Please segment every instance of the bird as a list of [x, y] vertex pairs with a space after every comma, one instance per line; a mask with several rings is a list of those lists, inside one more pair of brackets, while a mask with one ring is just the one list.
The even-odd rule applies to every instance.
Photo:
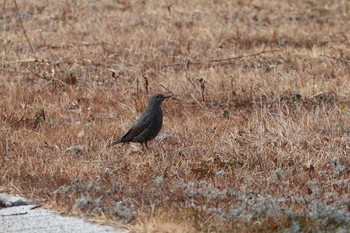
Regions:
[[147, 105], [143, 112], [140, 116], [137, 121], [133, 126], [125, 135], [108, 145], [109, 147], [120, 143], [136, 142], [146, 146], [147, 150], [148, 148], [147, 142], [154, 139], [158, 134], [162, 128], [163, 120], [163, 114], [161, 106], [164, 100], [165, 100], [173, 96], [167, 96], [158, 93], [150, 97]]

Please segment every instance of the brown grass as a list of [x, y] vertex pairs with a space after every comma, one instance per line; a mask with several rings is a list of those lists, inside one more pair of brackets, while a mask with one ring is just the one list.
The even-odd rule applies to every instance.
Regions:
[[[349, 1], [182, 1], [49, 1], [30, 0], [18, 2], [19, 11], [29, 38], [39, 60], [36, 60], [24, 35], [13, 2], [5, 0], [1, 10], [0, 127], [1, 132], [0, 183], [1, 190], [29, 197], [48, 207], [109, 224], [122, 226], [135, 232], [280, 232], [299, 229], [305, 231], [349, 229], [350, 203], [349, 117], [350, 67], [349, 31], [350, 9]], [[106, 149], [107, 143], [123, 134], [142, 110], [150, 94], [167, 91], [163, 85], [176, 95], [164, 104], [165, 120], [161, 136], [150, 144], [150, 151], [142, 151], [140, 146], [132, 144]], [[225, 59], [270, 50], [275, 51], [228, 61], [210, 62], [216, 59]], [[124, 205], [129, 215], [124, 215], [114, 209], [117, 203]], [[79, 199], [88, 203], [79, 207]]]

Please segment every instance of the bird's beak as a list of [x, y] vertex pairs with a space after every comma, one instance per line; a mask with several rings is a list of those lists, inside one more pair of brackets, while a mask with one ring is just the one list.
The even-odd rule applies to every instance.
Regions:
[[170, 98], [174, 95], [168, 95], [170, 96], [165, 96], [165, 99]]

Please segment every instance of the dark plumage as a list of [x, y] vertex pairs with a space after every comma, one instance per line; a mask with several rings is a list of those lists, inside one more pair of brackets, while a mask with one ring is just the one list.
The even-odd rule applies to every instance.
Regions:
[[145, 145], [148, 150], [147, 142], [155, 138], [161, 130], [163, 122], [163, 115], [161, 106], [163, 101], [172, 96], [165, 96], [162, 94], [155, 94], [150, 98], [147, 106], [139, 118], [136, 123], [124, 136], [110, 144], [109, 147], [120, 143], [133, 142], [137, 142]]

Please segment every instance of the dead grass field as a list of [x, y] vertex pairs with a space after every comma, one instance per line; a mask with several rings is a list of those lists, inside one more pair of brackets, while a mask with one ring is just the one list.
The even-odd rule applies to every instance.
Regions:
[[[28, 0], [18, 2], [19, 13], [35, 54], [30, 50], [13, 1], [3, 1], [0, 12], [0, 24], [1, 30], [0, 109], [0, 188], [4, 191], [32, 198], [46, 207], [128, 229], [133, 232], [343, 232], [350, 231], [350, 139], [350, 38], [350, 2], [346, 0], [279, 1], [275, 0], [249, 1], [214, 0], [170, 1], [50, 1]], [[168, 93], [165, 87], [174, 93], [174, 97], [164, 103], [164, 126], [158, 138], [149, 144], [151, 150], [144, 152], [136, 143], [106, 149], [107, 144], [125, 132], [142, 110], [149, 96], [157, 92]]]

